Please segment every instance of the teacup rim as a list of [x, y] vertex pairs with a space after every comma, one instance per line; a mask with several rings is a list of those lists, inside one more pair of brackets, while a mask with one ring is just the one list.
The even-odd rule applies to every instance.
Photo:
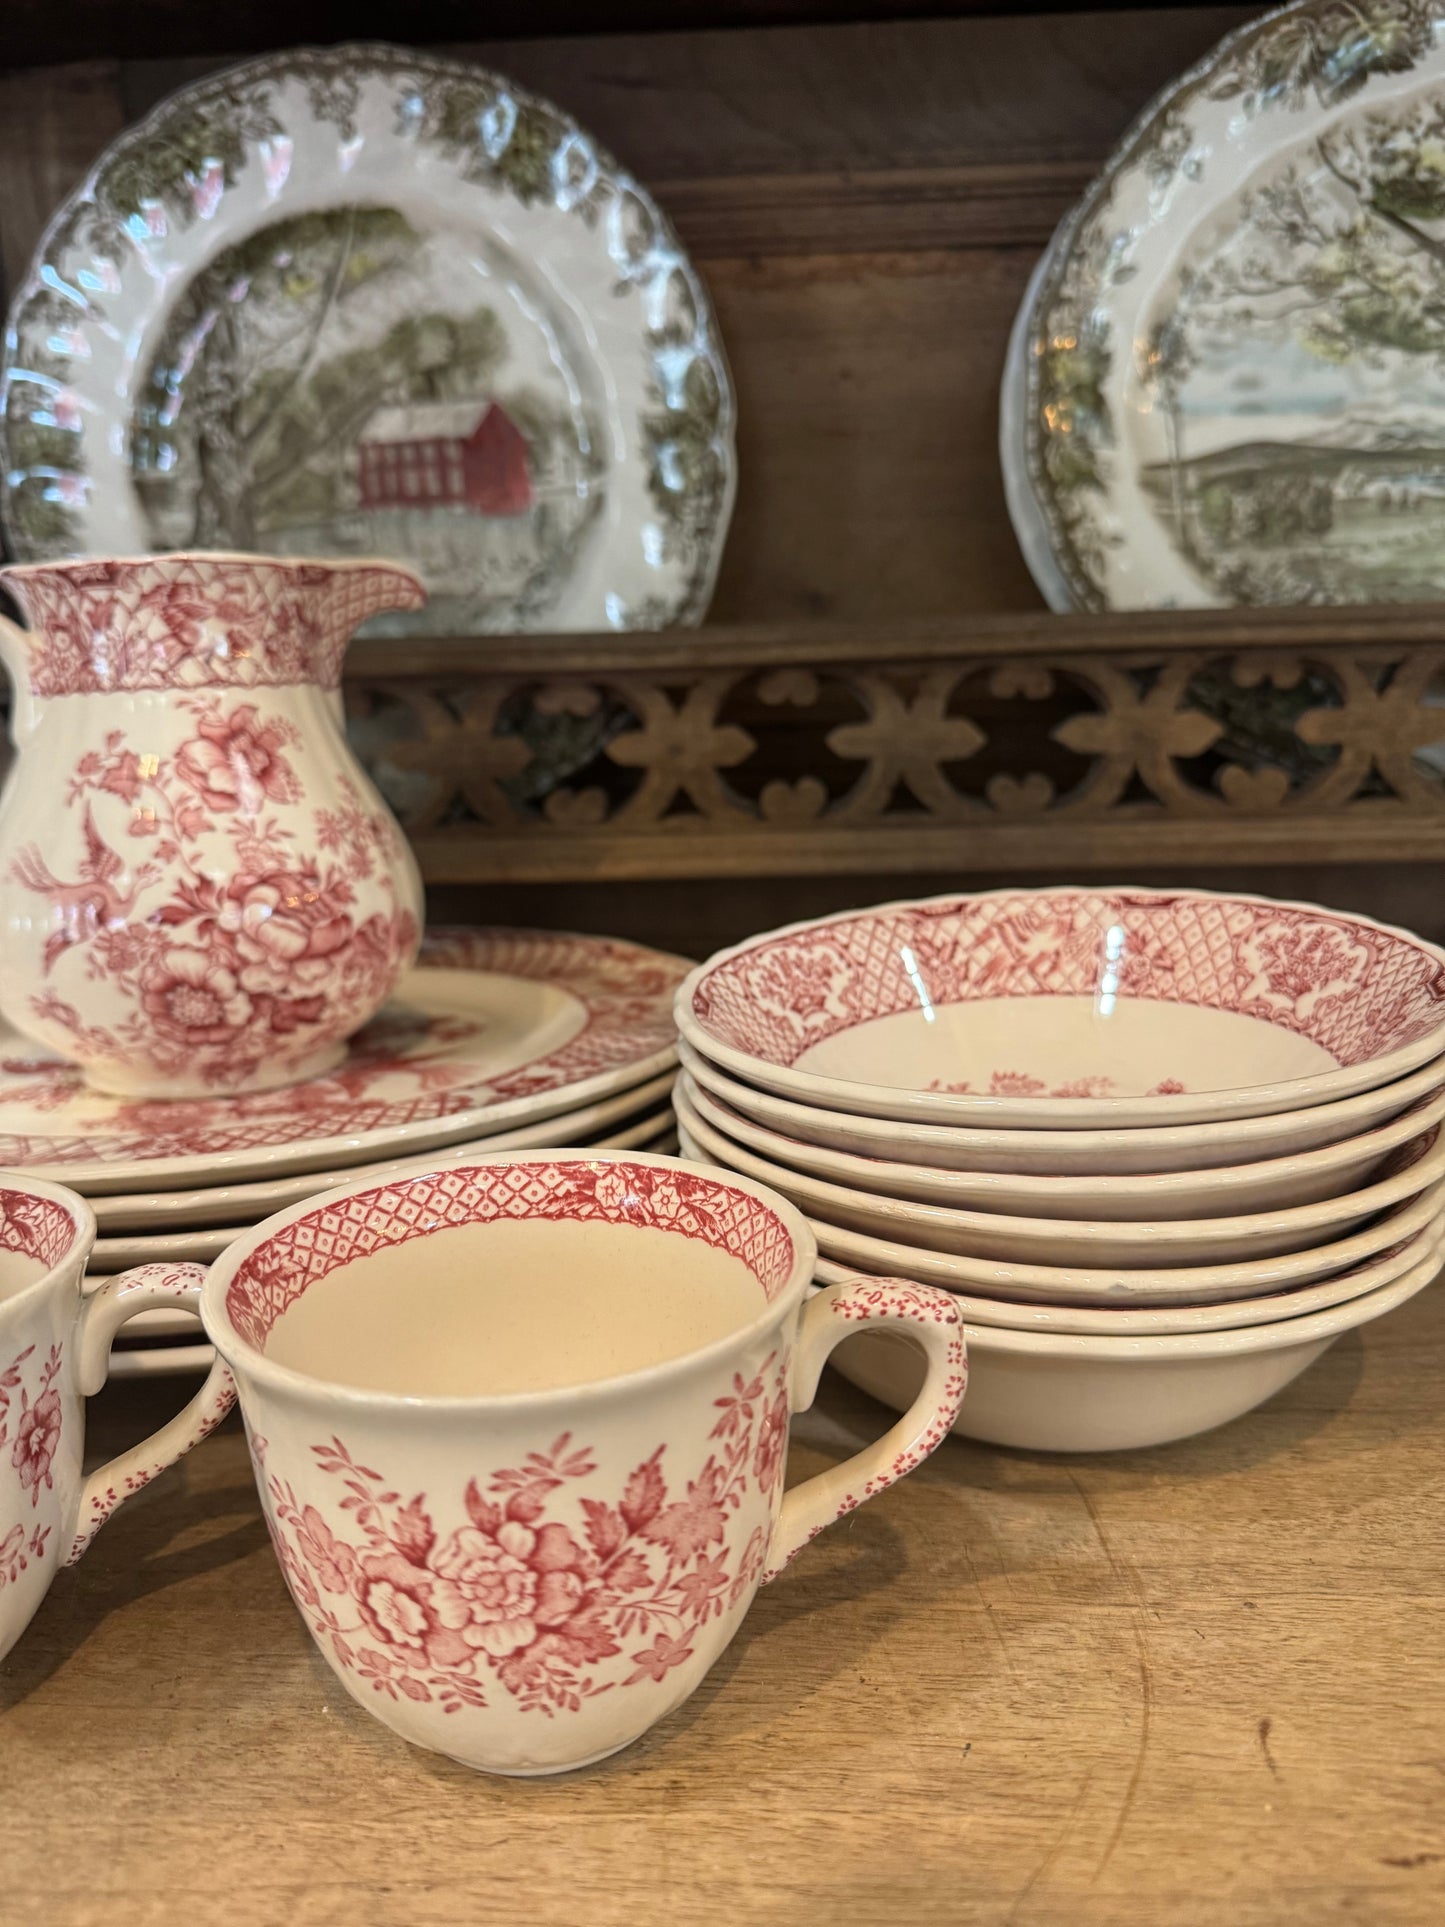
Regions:
[[304, 1394], [354, 1410], [406, 1413], [518, 1412], [578, 1401], [605, 1402], [632, 1395], [689, 1369], [708, 1367], [779, 1322], [801, 1305], [813, 1276], [817, 1243], [803, 1213], [767, 1185], [670, 1154], [581, 1148], [508, 1150], [439, 1166], [436, 1152], [412, 1160], [387, 1176], [387, 1187], [445, 1169], [448, 1173], [516, 1164], [634, 1165], [682, 1171], [759, 1200], [783, 1223], [793, 1243], [793, 1262], [787, 1278], [755, 1318], [703, 1346], [634, 1370], [559, 1386], [514, 1393], [410, 1394], [353, 1386], [272, 1361], [236, 1329], [226, 1308], [225, 1294], [240, 1265], [286, 1227], [352, 1195], [378, 1187], [376, 1177], [337, 1186], [288, 1207], [247, 1230], [209, 1266], [201, 1293], [200, 1316], [207, 1337], [233, 1371], [274, 1391]]
[[0, 1320], [33, 1299], [37, 1301], [52, 1287], [56, 1278], [79, 1259], [80, 1277], [98, 1233], [96, 1218], [88, 1201], [78, 1193], [59, 1183], [31, 1177], [11, 1167], [0, 1168], [0, 1191], [15, 1190], [44, 1199], [64, 1209], [71, 1219], [75, 1234], [66, 1253], [40, 1275], [16, 1291], [0, 1296]]

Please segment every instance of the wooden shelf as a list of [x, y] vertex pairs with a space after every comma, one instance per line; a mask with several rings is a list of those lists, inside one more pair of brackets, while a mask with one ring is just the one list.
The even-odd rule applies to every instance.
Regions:
[[456, 883], [959, 872], [1022, 873], [1081, 867], [1131, 872], [1158, 864], [1417, 863], [1445, 858], [1445, 782], [1424, 752], [1445, 741], [1445, 611], [1389, 608], [1067, 617], [1028, 614], [848, 625], [752, 625], [667, 635], [433, 641], [400, 654], [393, 643], [359, 643], [347, 685], [358, 745], [412, 835], [429, 880]]

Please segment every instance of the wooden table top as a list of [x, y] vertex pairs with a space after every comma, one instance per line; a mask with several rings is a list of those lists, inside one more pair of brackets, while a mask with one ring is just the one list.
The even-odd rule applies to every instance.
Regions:
[[[729, 1653], [683, 1711], [614, 1761], [557, 1781], [493, 1781], [406, 1746], [350, 1702], [312, 1647], [270, 1553], [235, 1421], [119, 1513], [79, 1568], [64, 1574], [0, 1673], [0, 1922], [132, 1927], [223, 1918], [245, 1927], [527, 1922], [529, 1927], [739, 1927], [739, 1923], [1006, 1923], [1042, 1927], [1438, 1923], [1445, 1915], [1445, 1573], [1440, 1471], [1445, 1459], [1445, 1291], [1434, 1289], [1365, 1334], [1351, 1333], [1271, 1405], [1217, 1433], [1157, 1451], [1077, 1460], [1033, 1458], [951, 1440], [918, 1474], [822, 1537], [757, 1603]], [[791, 1476], [812, 1472], [883, 1427], [882, 1409], [830, 1375], [813, 1412], [796, 1423]], [[97, 1457], [163, 1415], [178, 1386], [155, 1381], [112, 1385], [91, 1415]]]

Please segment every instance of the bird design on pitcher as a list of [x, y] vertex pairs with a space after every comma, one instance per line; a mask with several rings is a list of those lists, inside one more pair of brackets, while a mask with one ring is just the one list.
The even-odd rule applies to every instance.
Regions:
[[49, 976], [58, 958], [74, 945], [92, 940], [102, 929], [118, 927], [130, 917], [141, 894], [160, 875], [158, 865], [147, 862], [131, 873], [129, 889], [123, 890], [117, 881], [126, 873], [123, 859], [103, 840], [95, 824], [92, 809], [87, 805], [82, 819], [86, 853], [81, 863], [82, 879], [70, 884], [55, 877], [34, 844], [21, 848], [11, 866], [12, 878], [51, 901], [59, 927], [47, 938], [43, 951], [43, 974]]

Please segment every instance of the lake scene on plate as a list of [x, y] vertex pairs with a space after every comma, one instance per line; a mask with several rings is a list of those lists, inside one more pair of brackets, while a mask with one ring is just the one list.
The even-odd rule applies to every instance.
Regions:
[[404, 554], [424, 576], [431, 594], [424, 626], [435, 632], [505, 631], [536, 626], [560, 592], [605, 498], [606, 474], [593, 372], [570, 338], [570, 322], [498, 244], [473, 234], [423, 233], [393, 207], [355, 205], [306, 213], [261, 228], [206, 263], [172, 305], [138, 392], [131, 428], [130, 471], [152, 548], [222, 548], [293, 554]]
[[1272, 161], [1193, 238], [1141, 344], [1143, 406], [1134, 437], [1140, 493], [1183, 561], [1222, 600], [1245, 603], [1335, 602], [1433, 598], [1445, 593], [1445, 105], [1419, 100], [1334, 121]]

